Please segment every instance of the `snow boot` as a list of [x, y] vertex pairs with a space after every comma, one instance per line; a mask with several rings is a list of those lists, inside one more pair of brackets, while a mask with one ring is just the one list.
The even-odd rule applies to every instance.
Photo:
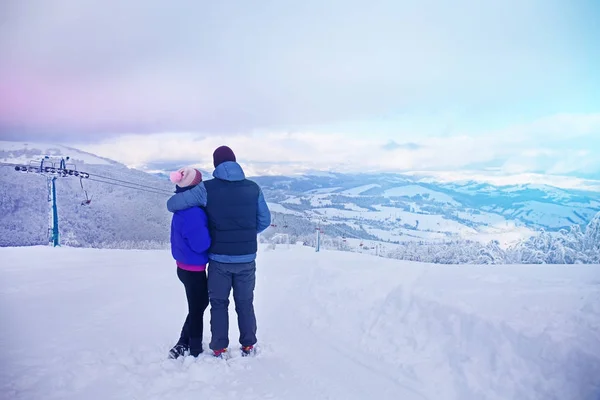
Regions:
[[182, 356], [185, 356], [188, 351], [189, 351], [189, 347], [187, 345], [183, 344], [176, 344], [169, 352], [169, 358], [172, 359], [176, 359]]
[[217, 358], [221, 358], [224, 359], [228, 358], [227, 349], [225, 348], [226, 349], [213, 350], [213, 356]]
[[246, 357], [248, 356], [255, 355], [256, 354], [256, 350], [254, 346], [252, 345], [248, 346], [242, 346], [241, 349], [242, 353], [242, 357]]

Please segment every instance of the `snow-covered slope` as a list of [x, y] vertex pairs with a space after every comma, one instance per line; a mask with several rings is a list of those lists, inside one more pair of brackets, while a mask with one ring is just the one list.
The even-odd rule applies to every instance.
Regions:
[[[186, 312], [185, 294], [168, 251], [134, 251], [36, 247], [0, 249], [1, 354], [0, 397], [14, 400], [63, 399], [175, 399], [249, 399], [500, 400], [515, 399], [556, 400], [597, 400], [600, 393], [600, 266], [467, 266], [451, 267], [403, 262], [343, 252], [315, 252], [311, 248], [294, 246], [268, 251], [261, 248], [257, 263], [256, 307], [260, 350], [256, 358], [241, 358], [235, 351], [238, 333], [232, 304], [230, 334], [233, 359], [224, 362], [203, 354], [199, 359], [167, 360], [165, 355], [176, 340]], [[205, 343], [209, 342], [209, 315], [206, 311]]]
[[[67, 147], [50, 144], [11, 142], [0, 142], [0, 162], [27, 165], [47, 155], [69, 157], [69, 167], [89, 173], [91, 178], [81, 180], [73, 176], [61, 177], [56, 180], [58, 211], [62, 243], [74, 246], [97, 247], [151, 247], [164, 246], [169, 240], [169, 227], [171, 215], [166, 209], [166, 201], [174, 187], [167, 181], [141, 171], [130, 169], [119, 163]], [[13, 167], [1, 166], [0, 171], [0, 246], [15, 246], [43, 244], [48, 242], [49, 214], [48, 190], [46, 178], [38, 174], [16, 172]], [[82, 201], [87, 199], [85, 193], [93, 201], [88, 205], [82, 205]]]
[[419, 197], [429, 199], [436, 202], [443, 203], [454, 204], [458, 204], [452, 197], [447, 194], [443, 193], [433, 190], [427, 188], [420, 185], [406, 185], [385, 190], [383, 194], [384, 197]]

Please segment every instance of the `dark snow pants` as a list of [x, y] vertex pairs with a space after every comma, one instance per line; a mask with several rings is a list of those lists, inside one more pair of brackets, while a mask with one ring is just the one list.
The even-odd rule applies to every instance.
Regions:
[[211, 328], [212, 338], [209, 347], [214, 350], [226, 349], [229, 345], [229, 316], [228, 312], [230, 292], [233, 288], [233, 296], [238, 319], [238, 325], [240, 334], [239, 341], [242, 346], [254, 345], [257, 341], [256, 336], [257, 327], [253, 303], [254, 295], [256, 266], [255, 261], [248, 263], [238, 263], [232, 264], [222, 263], [210, 260], [208, 270], [208, 288], [211, 307]]
[[194, 356], [202, 352], [203, 322], [204, 313], [209, 304], [207, 284], [207, 277], [205, 271], [187, 271], [177, 267], [177, 273], [178, 277], [183, 284], [185, 288], [188, 306], [188, 314], [184, 323], [178, 343], [186, 345], [190, 347], [190, 351]]

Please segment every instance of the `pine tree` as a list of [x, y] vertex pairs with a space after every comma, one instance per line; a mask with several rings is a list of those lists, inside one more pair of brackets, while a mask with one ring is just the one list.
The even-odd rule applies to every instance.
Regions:
[[583, 238], [584, 245], [583, 246], [585, 253], [587, 257], [587, 261], [591, 263], [600, 263], [600, 211], [594, 217], [587, 226], [585, 234]]

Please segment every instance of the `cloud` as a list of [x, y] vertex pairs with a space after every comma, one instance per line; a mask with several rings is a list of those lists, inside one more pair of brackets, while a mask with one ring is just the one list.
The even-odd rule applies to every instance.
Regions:
[[[495, 131], [453, 135], [429, 136], [421, 137], [414, 143], [408, 142], [401, 145], [391, 139], [377, 139], [370, 136], [350, 136], [343, 133], [285, 132], [255, 133], [251, 135], [220, 136], [216, 135], [199, 137], [192, 133], [157, 134], [153, 135], [127, 135], [96, 144], [73, 144], [73, 146], [138, 167], [142, 167], [159, 162], [178, 162], [194, 160], [194, 164], [208, 170], [212, 170], [212, 151], [223, 143], [231, 146], [237, 154], [240, 161], [254, 174], [272, 174], [300, 172], [313, 169], [353, 172], [378, 171], [430, 171], [471, 169], [476, 164], [481, 170], [491, 166], [505, 173], [543, 172], [558, 174], [600, 172], [600, 164], [597, 155], [600, 150], [600, 114], [560, 115]], [[560, 135], [554, 130], [546, 137], [540, 130], [540, 126], [554, 127], [562, 121], [571, 121], [571, 125], [563, 125], [564, 134]]]
[[357, 118], [367, 119], [385, 113], [459, 109], [471, 113], [537, 104], [547, 109], [597, 93], [591, 59], [595, 49], [593, 13], [573, 3], [511, 0], [501, 2], [378, 0], [371, 1], [351, 0], [280, 2], [261, 0], [248, 2], [163, 0], [3, 0], [0, 13], [0, 134], [29, 139], [70, 138], [96, 140], [107, 135], [129, 133], [194, 132], [234, 136], [256, 130], [278, 131]]

